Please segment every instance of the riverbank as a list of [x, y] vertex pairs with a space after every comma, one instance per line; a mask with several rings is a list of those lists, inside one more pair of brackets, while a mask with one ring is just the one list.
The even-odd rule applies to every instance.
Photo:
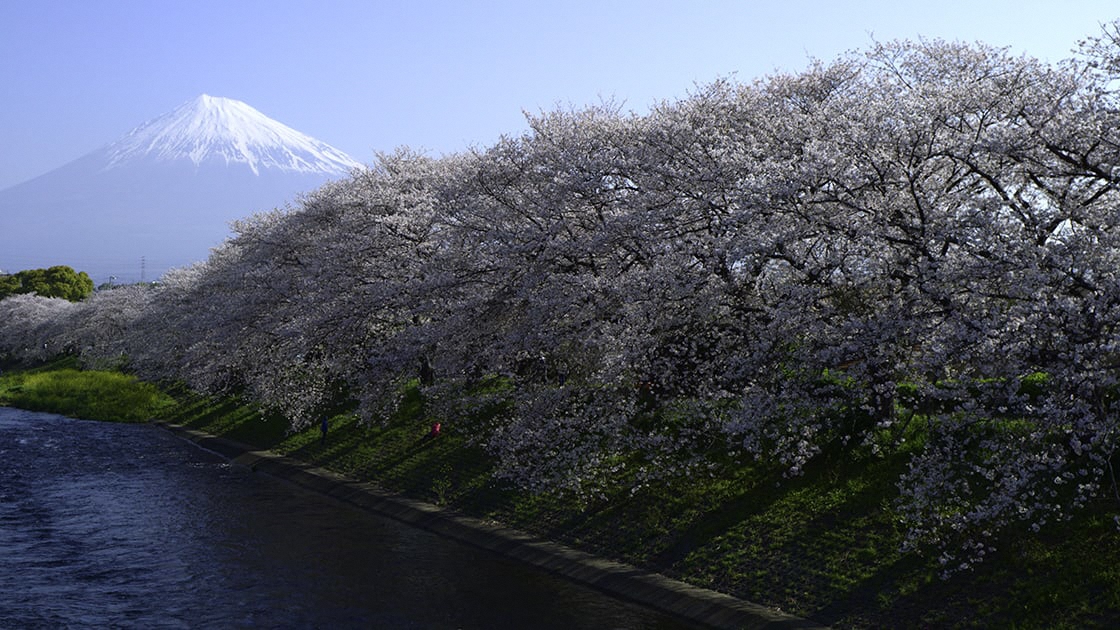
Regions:
[[177, 421], [191, 428], [235, 439], [364, 481], [376, 481], [381, 488], [491, 522], [496, 522], [584, 551], [836, 627], [867, 628], [930, 627], [1104, 628], [1120, 624], [1120, 539], [1104, 505], [1082, 511], [1070, 522], [1055, 524], [1040, 533], [1011, 532], [989, 562], [942, 580], [938, 561], [929, 554], [900, 552], [902, 536], [892, 505], [898, 477], [905, 469], [906, 458], [824, 456], [796, 479], [766, 474], [746, 464], [730, 463], [719, 471], [651, 483], [638, 492], [579, 499], [517, 490], [495, 478], [487, 454], [448, 422], [437, 440], [426, 440], [428, 425], [420, 395], [412, 389], [397, 414], [380, 426], [363, 426], [344, 413], [333, 418], [325, 443], [316, 427], [290, 434], [284, 419], [264, 416], [232, 400], [197, 400], [181, 408]]
[[156, 421], [158, 425], [237, 464], [417, 527], [509, 557], [611, 594], [713, 628], [747, 628], [770, 629], [821, 628], [818, 624], [712, 591], [643, 571], [626, 564], [605, 559], [528, 535], [492, 522], [451, 512], [434, 505], [385, 492], [372, 483], [354, 480], [331, 471], [231, 440], [217, 437], [179, 425]]
[[1075, 513], [1070, 521], [1050, 524], [1040, 532], [1008, 532], [988, 561], [944, 580], [932, 554], [900, 552], [901, 533], [893, 506], [898, 476], [906, 469], [904, 453], [893, 457], [824, 455], [796, 479], [770, 474], [747, 463], [727, 462], [720, 469], [652, 481], [638, 491], [579, 498], [521, 491], [495, 477], [489, 456], [450, 420], [437, 439], [426, 439], [430, 425], [419, 390], [409, 389], [396, 415], [375, 426], [362, 425], [346, 412], [332, 417], [325, 441], [316, 426], [292, 434], [284, 418], [268, 416], [234, 398], [210, 399], [170, 390], [178, 404], [160, 416], [169, 423], [246, 445], [249, 452], [268, 451], [308, 466], [376, 487], [389, 494], [433, 505], [490, 526], [502, 525], [598, 557], [624, 563], [648, 574], [658, 574], [827, 625], [852, 628], [939, 627], [1099, 628], [1120, 626], [1120, 540], [1106, 501]]
[[61, 360], [37, 368], [21, 369], [15, 364], [0, 364], [0, 404], [33, 411], [43, 411], [94, 420], [122, 422], [144, 422], [153, 417], [157, 417], [176, 406], [176, 401], [153, 385], [139, 381], [136, 377], [117, 372], [80, 370], [76, 360]]

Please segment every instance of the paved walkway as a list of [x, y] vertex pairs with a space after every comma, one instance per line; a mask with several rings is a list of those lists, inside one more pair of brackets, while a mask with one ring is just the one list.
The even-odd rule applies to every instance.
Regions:
[[450, 513], [434, 505], [387, 493], [370, 483], [356, 481], [329, 470], [223, 438], [213, 436], [178, 425], [156, 422], [161, 426], [233, 462], [397, 520], [519, 560], [610, 594], [714, 628], [755, 630], [824, 628], [819, 624], [723, 594], [694, 586], [618, 562], [607, 560], [483, 520]]

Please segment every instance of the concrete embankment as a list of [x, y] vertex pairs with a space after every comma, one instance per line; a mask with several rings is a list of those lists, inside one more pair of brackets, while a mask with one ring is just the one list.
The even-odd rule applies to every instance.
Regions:
[[455, 514], [430, 504], [387, 493], [378, 489], [374, 484], [353, 480], [331, 471], [230, 440], [209, 435], [181, 426], [159, 422], [157, 424], [233, 462], [365, 509], [529, 564], [619, 597], [707, 626], [732, 629], [795, 629], [822, 628], [819, 624], [713, 591], [693, 586], [621, 563], [607, 560], [480, 519]]

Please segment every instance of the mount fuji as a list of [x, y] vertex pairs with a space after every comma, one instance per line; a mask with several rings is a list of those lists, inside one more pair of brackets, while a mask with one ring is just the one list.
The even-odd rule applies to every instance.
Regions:
[[205, 259], [210, 249], [229, 236], [229, 222], [256, 212], [281, 207], [329, 180], [345, 176], [363, 166], [341, 151], [271, 119], [243, 102], [204, 94], [140, 126], [118, 140], [43, 175], [0, 191], [0, 268], [8, 272], [63, 264], [88, 273], [97, 284], [107, 281], [127, 282], [157, 279], [165, 270]]

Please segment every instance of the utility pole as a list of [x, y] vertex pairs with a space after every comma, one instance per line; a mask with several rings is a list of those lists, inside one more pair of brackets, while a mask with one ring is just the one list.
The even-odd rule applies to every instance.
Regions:
[[145, 275], [146, 259], [143, 255], [141, 258], [140, 273], [140, 281], [142, 285], [145, 281]]

